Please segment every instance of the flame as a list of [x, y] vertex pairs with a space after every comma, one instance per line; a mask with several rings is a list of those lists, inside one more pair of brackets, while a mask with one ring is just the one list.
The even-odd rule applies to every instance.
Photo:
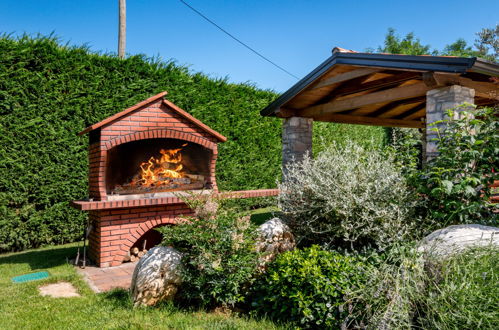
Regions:
[[[146, 162], [141, 163], [140, 166], [139, 178], [134, 180], [129, 184], [132, 186], [140, 185], [141, 186], [156, 186], [169, 183], [169, 178], [181, 178], [185, 175], [181, 171], [183, 170], [181, 149], [188, 144], [183, 144], [182, 148], [172, 149], [160, 149], [159, 153], [162, 155], [158, 158], [152, 157]], [[175, 164], [174, 168], [171, 167]]]

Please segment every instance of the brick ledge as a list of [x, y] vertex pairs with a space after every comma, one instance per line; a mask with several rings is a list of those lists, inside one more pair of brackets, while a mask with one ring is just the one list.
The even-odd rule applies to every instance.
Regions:
[[[164, 197], [162, 198], [149, 198], [129, 200], [113, 201], [95, 201], [81, 200], [73, 201], [69, 204], [75, 208], [83, 211], [98, 210], [122, 208], [126, 208], [161, 205], [172, 204], [182, 204], [184, 203], [182, 199], [178, 197]], [[276, 196], [280, 193], [278, 189], [261, 189], [259, 190], [246, 190], [238, 191], [220, 192], [218, 195], [224, 198], [251, 198], [272, 196]]]

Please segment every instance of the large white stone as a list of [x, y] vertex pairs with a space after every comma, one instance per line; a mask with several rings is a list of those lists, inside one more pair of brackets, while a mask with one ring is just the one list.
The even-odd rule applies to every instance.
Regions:
[[275, 259], [277, 255], [286, 251], [289, 251], [294, 249], [296, 245], [295, 239], [289, 227], [279, 218], [272, 218], [261, 225], [258, 229], [259, 234], [256, 245], [257, 251], [263, 254], [262, 255], [259, 261], [259, 266], [260, 270], [264, 270], [266, 264]]
[[163, 300], [173, 300], [178, 288], [181, 283], [181, 260], [182, 256], [180, 252], [170, 247], [154, 247], [147, 252], [140, 260], [135, 268], [130, 289], [131, 295], [135, 306], [143, 305], [152, 306]]
[[419, 244], [418, 251], [437, 257], [446, 257], [460, 252], [468, 248], [475, 247], [483, 247], [490, 246], [499, 247], [499, 228], [495, 227], [487, 226], [476, 224], [466, 224], [462, 225], [454, 225], [436, 231], [425, 237]]

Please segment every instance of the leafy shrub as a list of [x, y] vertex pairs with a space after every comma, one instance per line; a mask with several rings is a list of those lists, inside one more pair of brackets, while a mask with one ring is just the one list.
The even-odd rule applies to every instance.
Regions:
[[499, 154], [499, 125], [497, 109], [486, 108], [469, 111], [460, 108], [448, 111], [448, 118], [434, 124], [439, 125], [434, 128], [438, 133], [438, 141], [439, 155], [429, 163], [423, 171], [413, 176], [412, 182], [417, 188], [423, 198], [425, 210], [440, 226], [463, 223], [473, 223], [496, 224], [497, 218], [489, 201], [491, 194], [491, 184], [499, 178], [498, 158]]
[[347, 324], [349, 312], [351, 305], [348, 297], [351, 291], [361, 288], [365, 280], [365, 270], [367, 266], [355, 257], [345, 256], [338, 253], [324, 250], [315, 245], [309, 248], [299, 249], [281, 254], [269, 266], [266, 273], [259, 279], [254, 292], [253, 306], [257, 311], [273, 318], [294, 322], [302, 327], [311, 328], [339, 328], [341, 324]]
[[363, 288], [352, 294], [352, 298], [361, 306], [352, 313], [357, 326], [365, 326], [369, 329], [407, 329], [411, 328], [434, 329], [494, 329], [499, 321], [499, 302], [497, 298], [499, 291], [497, 284], [499, 271], [499, 254], [497, 249], [489, 248], [472, 249], [445, 260], [433, 260], [429, 264], [410, 246], [404, 246], [384, 254], [385, 260], [376, 267], [368, 268], [366, 276], [368, 280]]
[[[57, 244], [75, 240], [82, 237], [86, 213], [70, 209], [68, 201], [87, 197], [87, 175], [88, 171], [87, 136], [80, 137], [76, 134], [86, 127], [161, 91], [167, 90], [169, 99], [214, 129], [228, 137], [228, 141], [219, 145], [219, 154], [217, 168], [217, 182], [221, 190], [272, 188], [280, 174], [280, 118], [261, 118], [258, 112], [278, 96], [274, 92], [260, 90], [248, 84], [232, 84], [223, 79], [212, 79], [200, 73], [191, 73], [187, 68], [170, 61], [165, 62], [139, 55], [122, 60], [112, 55], [94, 54], [84, 47], [61, 46], [58, 40], [52, 37], [21, 37], [17, 39], [0, 35], [0, 137], [0, 251], [17, 250], [47, 244]], [[382, 136], [381, 128], [364, 127], [356, 130], [350, 135], [329, 135], [333, 139], [356, 139], [355, 134], [361, 133]], [[327, 135], [332, 126], [318, 126], [314, 132], [316, 136]]]
[[258, 255], [255, 248], [256, 229], [250, 222], [250, 216], [242, 217], [229, 210], [223, 210], [216, 213], [199, 205], [194, 207], [198, 210], [199, 218], [193, 218], [174, 226], [169, 226], [158, 229], [163, 235], [163, 245], [172, 246], [183, 254], [182, 261], [183, 266], [182, 273], [183, 282], [180, 293], [180, 298], [189, 304], [195, 304], [204, 307], [211, 307], [220, 306], [231, 307], [244, 300], [246, 286], [249, 285], [256, 270]]
[[399, 168], [404, 176], [411, 175], [416, 171], [422, 167], [422, 156], [421, 152], [422, 148], [422, 135], [418, 130], [411, 128], [395, 128], [388, 128], [389, 134], [389, 140], [387, 144], [387, 148], [393, 155], [395, 163]]
[[289, 179], [280, 185], [281, 194], [278, 199], [281, 208], [286, 216], [286, 220], [300, 240], [308, 242], [358, 248], [370, 246], [382, 249], [397, 241], [403, 240], [410, 236], [416, 222], [414, 216], [415, 196], [406, 184], [404, 178], [394, 165], [392, 158], [374, 150], [368, 150], [349, 142], [344, 148], [334, 145], [320, 154], [314, 159], [306, 158], [301, 162], [293, 164], [289, 167]]

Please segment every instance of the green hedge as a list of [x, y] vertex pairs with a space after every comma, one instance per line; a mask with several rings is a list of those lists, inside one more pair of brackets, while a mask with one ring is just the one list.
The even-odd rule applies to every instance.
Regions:
[[[220, 153], [217, 164], [217, 181], [221, 190], [273, 188], [280, 173], [280, 120], [276, 118], [262, 118], [258, 112], [278, 96], [275, 92], [260, 90], [248, 84], [232, 84], [223, 79], [213, 79], [199, 73], [192, 73], [186, 68], [171, 62], [164, 62], [139, 55], [122, 60], [112, 55], [94, 54], [84, 47], [61, 46], [57, 39], [50, 37], [22, 37], [15, 39], [4, 35], [0, 41], [0, 251], [17, 250], [43, 245], [73, 241], [82, 236], [85, 213], [73, 210], [67, 205], [70, 200], [87, 197], [87, 136], [80, 137], [76, 134], [86, 127], [161, 91], [169, 91], [167, 98], [227, 137], [228, 141], [220, 145]], [[373, 137], [376, 144], [384, 139], [383, 129], [349, 126], [316, 125], [314, 133], [321, 145], [333, 140], [346, 139], [363, 140], [367, 137]]]

